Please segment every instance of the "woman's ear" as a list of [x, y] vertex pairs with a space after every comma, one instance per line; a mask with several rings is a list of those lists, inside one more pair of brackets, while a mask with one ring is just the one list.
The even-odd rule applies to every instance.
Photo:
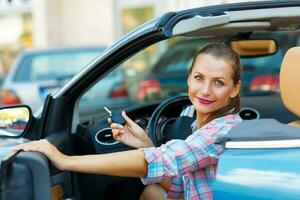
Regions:
[[233, 90], [230, 95], [231, 98], [234, 98], [235, 97], [239, 94], [241, 85], [241, 81], [239, 81], [233, 88]]

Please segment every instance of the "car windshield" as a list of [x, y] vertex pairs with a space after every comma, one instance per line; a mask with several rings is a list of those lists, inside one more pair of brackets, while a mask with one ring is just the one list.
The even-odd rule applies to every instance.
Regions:
[[[187, 94], [188, 88], [187, 82], [188, 70], [192, 63], [192, 59], [198, 50], [208, 44], [217, 43], [225, 43], [229, 40], [227, 36], [209, 37], [186, 37], [179, 36], [165, 40], [151, 46], [136, 54], [125, 62], [119, 65], [124, 73], [120, 73], [119, 76], [113, 74], [118, 70], [114, 70], [90, 89], [86, 93], [80, 101], [81, 120], [85, 122], [87, 110], [96, 112], [99, 117], [107, 114], [102, 107], [107, 106], [113, 110], [122, 109], [134, 105], [146, 103], [152, 103], [172, 97], [184, 94]], [[284, 54], [290, 47], [298, 45], [299, 31], [278, 31], [273, 33], [259, 32], [252, 34], [253, 38], [267, 38], [274, 39], [278, 45], [278, 49], [274, 54], [251, 57], [242, 57], [241, 60], [243, 72], [242, 73], [242, 80], [241, 97], [249, 96], [253, 97], [264, 96], [277, 96], [280, 94], [279, 85], [279, 71], [282, 59]]]
[[[271, 38], [275, 39], [279, 47], [277, 52], [271, 55], [258, 57], [242, 57], [241, 61], [243, 68], [242, 84], [243, 83], [241, 92], [242, 96], [253, 96], [262, 95], [279, 94], [279, 76], [278, 76], [282, 58], [287, 49], [297, 44], [298, 40], [298, 32], [285, 32], [283, 31], [274, 33], [258, 32], [252, 35], [252, 37], [265, 38]], [[151, 68], [148, 75], [146, 75], [144, 79], [158, 80], [162, 89], [167, 90], [170, 94], [170, 85], [168, 85], [171, 79], [175, 80], [174, 77], [175, 75], [178, 81], [180, 77], [184, 80], [188, 77], [188, 68], [191, 66], [192, 60], [198, 49], [199, 49], [207, 44], [215, 43], [226, 42], [226, 38], [217, 38], [182, 38], [178, 41], [172, 43], [159, 58], [158, 60]], [[183, 85], [181, 87], [187, 90], [187, 85], [182, 81]]]
[[84, 66], [92, 60], [99, 55], [100, 51], [98, 48], [94, 50], [73, 51], [71, 52], [65, 51], [38, 53], [40, 54], [29, 54], [21, 61], [20, 66], [17, 70], [14, 77], [14, 81], [34, 81], [54, 79], [57, 80], [62, 80], [70, 78], [75, 74], [79, 72]]

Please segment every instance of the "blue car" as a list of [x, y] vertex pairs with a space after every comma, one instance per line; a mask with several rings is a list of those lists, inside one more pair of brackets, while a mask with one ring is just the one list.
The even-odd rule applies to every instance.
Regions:
[[[245, 77], [245, 84], [241, 98], [242, 108], [239, 114], [243, 118], [243, 122], [231, 130], [226, 137], [217, 142], [225, 147], [224, 151], [220, 156], [215, 183], [214, 199], [260, 199], [300, 199], [299, 181], [300, 173], [300, 135], [299, 120], [300, 112], [299, 96], [300, 72], [298, 62], [299, 54], [300, 18], [300, 1], [260, 1], [217, 5], [167, 13], [142, 25], [126, 35], [90, 62], [56, 93], [47, 95], [42, 108], [33, 113], [27, 105], [12, 106], [0, 108], [0, 193], [1, 199], [47, 199], [138, 199], [144, 187], [139, 178], [128, 178], [89, 174], [57, 170], [42, 154], [35, 152], [12, 152], [12, 147], [18, 144], [39, 139], [47, 139], [61, 151], [68, 155], [102, 154], [127, 150], [132, 148], [113, 139], [110, 127], [107, 122], [108, 113], [97, 102], [101, 102], [101, 94], [107, 87], [103, 83], [107, 77], [112, 77], [119, 71], [124, 71], [124, 84], [114, 84], [114, 97], [128, 96], [128, 101], [120, 103], [107, 102], [106, 108], [114, 110], [115, 106], [126, 111], [127, 115], [148, 131], [150, 137], [157, 146], [171, 139], [183, 139], [191, 133], [175, 128], [180, 122], [182, 127], [189, 127], [195, 116], [190, 111], [190, 101], [182, 89], [183, 82], [169, 77], [169, 80], [175, 80], [168, 89], [162, 90], [165, 83], [157, 81], [162, 73], [154, 69], [155, 63], [163, 63], [162, 52], [174, 52], [178, 50], [177, 55], [188, 58], [193, 54], [178, 46], [173, 48], [172, 44], [186, 44], [190, 41], [199, 41], [199, 49], [206, 42], [220, 42], [229, 44], [237, 51], [243, 60]], [[166, 56], [165, 63], [175, 59], [174, 65], [167, 65], [171, 76], [174, 71], [184, 77], [189, 66], [190, 62]], [[23, 124], [15, 129], [10, 125], [21, 120]], [[151, 78], [143, 79], [147, 71], [152, 74]], [[91, 102], [88, 107], [84, 106], [86, 102]], [[141, 74], [136, 72], [143, 69]]]

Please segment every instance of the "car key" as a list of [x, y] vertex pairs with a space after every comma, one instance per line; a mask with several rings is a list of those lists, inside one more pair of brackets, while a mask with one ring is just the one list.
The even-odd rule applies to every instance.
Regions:
[[107, 107], [104, 107], [104, 108], [109, 114], [112, 120], [112, 122], [123, 125], [127, 124], [126, 123], [126, 121], [125, 120], [119, 112], [109, 110]]

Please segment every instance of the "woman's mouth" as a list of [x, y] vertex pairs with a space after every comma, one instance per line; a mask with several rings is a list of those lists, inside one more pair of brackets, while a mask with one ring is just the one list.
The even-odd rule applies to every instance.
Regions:
[[200, 103], [206, 105], [208, 105], [215, 102], [215, 100], [209, 100], [197, 97]]

